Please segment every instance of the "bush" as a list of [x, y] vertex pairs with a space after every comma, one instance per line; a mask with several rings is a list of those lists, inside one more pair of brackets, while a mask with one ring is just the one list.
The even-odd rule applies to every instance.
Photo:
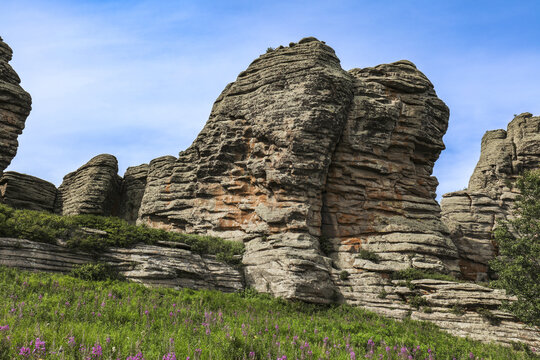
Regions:
[[339, 276], [340, 280], [344, 281], [348, 279], [350, 277], [350, 273], [348, 271], [344, 270], [340, 272]]
[[103, 263], [89, 263], [73, 267], [71, 274], [72, 276], [83, 280], [96, 281], [113, 280], [117, 280], [122, 279], [117, 270], [108, 265]]
[[521, 193], [516, 198], [513, 212], [514, 220], [500, 222], [493, 233], [494, 239], [499, 249], [499, 256], [490, 262], [492, 269], [496, 271], [499, 278], [493, 282], [494, 286], [505, 289], [508, 294], [517, 296], [517, 301], [503, 304], [504, 308], [508, 310], [521, 320], [529, 324], [540, 326], [540, 274], [540, 170], [525, 173], [516, 180], [515, 186]]
[[358, 254], [357, 257], [361, 259], [372, 261], [372, 262], [377, 263], [380, 261], [380, 257], [377, 254], [370, 251], [369, 250], [361, 249]]

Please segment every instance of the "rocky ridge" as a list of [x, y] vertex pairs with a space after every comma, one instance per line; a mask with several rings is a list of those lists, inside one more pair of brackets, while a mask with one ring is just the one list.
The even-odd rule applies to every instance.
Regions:
[[443, 220], [450, 230], [452, 239], [458, 248], [460, 255], [460, 265], [463, 276], [472, 280], [483, 280], [488, 278], [488, 263], [497, 253], [496, 247], [492, 240], [492, 232], [498, 220], [505, 220], [510, 215], [517, 191], [513, 186], [514, 181], [524, 170], [540, 169], [540, 117], [527, 113], [518, 115], [509, 123], [506, 131], [501, 129], [486, 132], [482, 139], [481, 152], [480, 158], [472, 175], [467, 189], [443, 195], [441, 203]]
[[19, 85], [21, 81], [18, 75], [9, 64], [12, 58], [13, 50], [0, 38], [0, 146], [0, 174], [6, 169], [17, 152], [18, 144], [17, 138], [22, 132], [25, 126], [25, 122], [31, 110], [31, 96]]

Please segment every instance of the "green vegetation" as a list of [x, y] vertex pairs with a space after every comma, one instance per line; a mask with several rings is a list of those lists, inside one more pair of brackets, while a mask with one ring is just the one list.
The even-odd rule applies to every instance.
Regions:
[[489, 263], [498, 275], [498, 279], [493, 282], [494, 286], [506, 289], [509, 294], [517, 296], [518, 300], [514, 302], [504, 304], [504, 308], [510, 311], [523, 321], [540, 327], [540, 196], [540, 170], [525, 173], [517, 179], [515, 185], [521, 194], [516, 198], [514, 212], [515, 219], [499, 223], [494, 232], [494, 239], [498, 246], [500, 256]]
[[350, 273], [348, 271], [344, 270], [340, 272], [339, 276], [340, 280], [344, 281], [348, 279], [350, 277]]
[[86, 280], [96, 281], [113, 280], [123, 280], [123, 279], [116, 269], [104, 263], [90, 263], [88, 264], [84, 264], [74, 267], [71, 272], [71, 276], [81, 279]]
[[390, 320], [360, 309], [348, 306], [320, 306], [271, 298], [249, 289], [237, 294], [226, 294], [221, 292], [165, 289], [149, 289], [134, 283], [114, 281], [86, 281], [67, 276], [28, 272], [0, 267], [0, 359], [143, 359], [151, 360], [192, 359], [286, 359], [330, 359], [347, 360], [364, 358], [381, 359], [453, 359], [535, 359], [528, 348], [516, 346], [516, 350], [496, 345], [487, 345], [467, 339], [453, 337], [441, 331], [433, 324], [405, 319], [401, 322]]
[[[138, 243], [155, 244], [160, 241], [185, 243], [191, 246], [191, 250], [200, 254], [215, 254], [218, 260], [234, 264], [240, 264], [240, 259], [237, 255], [241, 255], [243, 251], [243, 243], [228, 241], [216, 237], [187, 234], [172, 232], [140, 226], [132, 225], [118, 218], [89, 215], [62, 216], [44, 212], [25, 210], [17, 210], [0, 203], [0, 236], [5, 237], [21, 238], [35, 241], [56, 244], [58, 238], [66, 241], [68, 247], [76, 248], [87, 251], [102, 252], [111, 247], [131, 247]], [[87, 230], [88, 228], [105, 231], [106, 235], [97, 234]]]
[[375, 253], [368, 250], [362, 249], [361, 248], [357, 256], [358, 258], [371, 261], [375, 263], [377, 263], [380, 261], [380, 257]]

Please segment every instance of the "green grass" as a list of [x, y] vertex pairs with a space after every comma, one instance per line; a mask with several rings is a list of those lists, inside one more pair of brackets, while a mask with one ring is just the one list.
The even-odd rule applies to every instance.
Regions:
[[450, 275], [442, 274], [430, 271], [425, 271], [420, 269], [412, 268], [407, 269], [393, 272], [391, 275], [391, 279], [396, 280], [404, 280], [408, 281], [424, 279], [430, 279], [447, 281], [460, 282], [460, 280]]
[[[23, 359], [19, 354], [21, 347], [35, 348], [35, 338], [45, 342], [45, 353], [30, 354], [29, 359], [124, 359], [141, 352], [146, 360], [163, 359], [166, 353], [176, 353], [176, 359], [249, 359], [297, 359], [352, 359], [351, 351], [357, 359], [364, 359], [366, 355], [376, 359], [405, 359], [410, 355], [415, 359], [468, 359], [471, 352], [476, 359], [531, 359], [533, 355], [500, 346], [483, 344], [466, 339], [456, 338], [440, 331], [433, 324], [408, 320], [397, 322], [351, 306], [319, 306], [276, 299], [248, 290], [238, 294], [228, 294], [211, 291], [174, 290], [161, 288], [149, 289], [137, 284], [117, 281], [86, 281], [67, 276], [26, 272], [0, 267], [0, 330], [0, 359]], [[102, 349], [102, 356], [92, 355], [92, 348], [97, 351], [97, 343]]]
[[[241, 255], [244, 249], [243, 244], [239, 242], [228, 241], [215, 237], [172, 232], [140, 226], [132, 225], [119, 218], [90, 215], [61, 216], [45, 212], [26, 210], [16, 210], [6, 205], [0, 204], [0, 236], [26, 239], [41, 242], [56, 244], [58, 238], [66, 241], [68, 247], [76, 248], [87, 251], [102, 252], [111, 247], [131, 247], [138, 243], [155, 244], [160, 241], [179, 242], [190, 245], [192, 251], [201, 254], [214, 254], [219, 260], [237, 265], [241, 262], [236, 255]], [[80, 228], [90, 228], [105, 231], [108, 235], [102, 236], [89, 234]]]

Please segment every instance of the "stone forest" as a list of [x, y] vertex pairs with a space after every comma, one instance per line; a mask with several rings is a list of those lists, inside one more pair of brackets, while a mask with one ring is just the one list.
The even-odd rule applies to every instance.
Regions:
[[[130, 168], [120, 177], [116, 157], [109, 154], [98, 155], [66, 176], [59, 187], [30, 175], [5, 170], [0, 180], [1, 202], [17, 209], [39, 210], [62, 215], [89, 214], [119, 217], [130, 223], [171, 231], [215, 236], [245, 244], [240, 268], [218, 261], [215, 256], [196, 254], [187, 246], [137, 244], [129, 248], [109, 248], [99, 259], [119, 270], [127, 279], [150, 286], [218, 290], [232, 293], [248, 288], [282, 298], [322, 304], [343, 303], [358, 306], [394, 319], [410, 318], [434, 323], [453, 335], [506, 344], [518, 342], [540, 349], [539, 329], [524, 324], [498, 306], [504, 301], [513, 299], [503, 290], [485, 286], [492, 277], [488, 262], [498, 255], [492, 232], [498, 220], [508, 218], [518, 192], [512, 184], [524, 170], [540, 169], [540, 117], [524, 112], [510, 121], [506, 130], [487, 130], [481, 142], [481, 155], [466, 189], [443, 195], [440, 205], [436, 200], [437, 179], [432, 176], [433, 167], [445, 145], [442, 140], [449, 124], [449, 109], [437, 95], [431, 81], [408, 60], [345, 71], [331, 46], [310, 36], [288, 46], [271, 49], [252, 62], [217, 98], [205, 126], [190, 146], [176, 157], [166, 156]], [[8, 166], [18, 150], [17, 136], [22, 133], [31, 108], [31, 96], [19, 86], [20, 79], [9, 64], [13, 50], [0, 40], [0, 173]], [[61, 245], [0, 237], [0, 264], [21, 269], [68, 273], [73, 266], [91, 261], [95, 255]], [[410, 269], [449, 275], [460, 281], [425, 278], [406, 284], [391, 277], [393, 273]], [[413, 297], [430, 306], [430, 312], [423, 311], [408, 300]], [[486, 321], [478, 309], [488, 309], [493, 321]]]

